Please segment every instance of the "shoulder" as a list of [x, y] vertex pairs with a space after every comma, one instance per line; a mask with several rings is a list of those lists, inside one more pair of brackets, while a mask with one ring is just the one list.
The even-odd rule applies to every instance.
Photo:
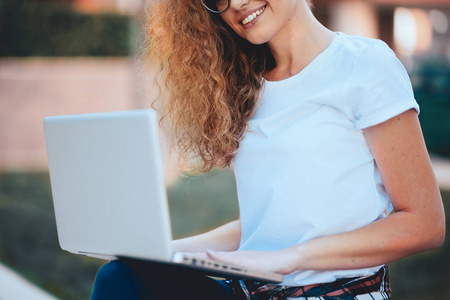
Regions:
[[372, 69], [379, 70], [384, 67], [389, 66], [403, 68], [400, 62], [393, 51], [384, 41], [377, 39], [353, 35], [341, 34], [339, 36], [338, 50], [340, 63], [345, 64], [345, 68], [355, 72], [356, 69], [365, 70]]
[[347, 60], [350, 76], [347, 78], [344, 90], [345, 103], [349, 103], [354, 117], [355, 124], [357, 128], [365, 128], [382, 122], [411, 108], [420, 111], [415, 100], [410, 80], [406, 70], [393, 51], [386, 43], [381, 40], [363, 37], [345, 35], [343, 39], [341, 51], [351, 58]]
[[396, 76], [405, 83], [410, 82], [407, 73], [403, 65], [397, 57], [393, 50], [383, 41], [378, 39], [352, 35], [340, 34], [339, 53], [339, 58], [341, 63], [341, 67], [346, 69], [353, 81], [362, 82], [366, 84], [370, 83], [371, 79], [384, 77], [389, 78]]
[[385, 55], [390, 56], [395, 55], [391, 48], [383, 41], [379, 39], [364, 37], [363, 36], [349, 35], [343, 33], [339, 33], [339, 51], [343, 54], [350, 56], [354, 58], [370, 58], [374, 56]]

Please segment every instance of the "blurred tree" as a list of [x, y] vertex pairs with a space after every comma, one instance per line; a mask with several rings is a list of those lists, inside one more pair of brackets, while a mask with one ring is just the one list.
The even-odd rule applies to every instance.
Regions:
[[32, 56], [126, 56], [130, 54], [131, 50], [130, 44], [131, 40], [133, 19], [128, 16], [113, 14], [88, 14], [73, 10], [70, 6], [62, 3], [69, 0], [0, 0], [0, 56], [11, 56], [15, 57]]
[[66, 4], [70, 4], [76, 1], [77, 0], [4, 0], [1, 2], [9, 2], [17, 4], [26, 3], [55, 3]]
[[420, 106], [421, 111], [419, 116], [427, 145], [429, 151], [442, 155], [450, 157], [450, 62], [443, 58], [437, 58], [422, 62], [411, 75], [411, 78], [414, 86], [415, 96]]

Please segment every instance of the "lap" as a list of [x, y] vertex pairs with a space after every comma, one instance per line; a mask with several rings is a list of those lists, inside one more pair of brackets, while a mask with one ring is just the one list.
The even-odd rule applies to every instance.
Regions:
[[123, 260], [116, 260], [104, 265], [97, 274], [91, 296], [91, 300], [112, 300], [116, 299], [125, 300], [157, 300], [162, 299], [166, 300], [177, 299], [206, 299], [229, 300], [234, 299], [232, 292], [226, 285], [221, 282], [208, 277], [201, 273], [194, 270], [169, 265], [138, 260], [125, 259]]
[[[276, 295], [273, 299], [306, 299], [310, 300], [333, 299], [354, 299], [359, 300], [372, 299], [390, 299], [390, 292], [388, 272], [386, 267], [382, 268], [373, 276], [337, 280], [332, 284], [334, 288], [339, 288], [342, 280], [342, 290], [331, 291], [329, 284], [318, 284], [318, 287], [309, 286], [301, 287], [283, 287], [240, 281], [232, 281], [227, 284], [223, 282], [207, 277], [201, 272], [193, 269], [146, 261], [126, 259], [127, 260], [113, 261], [103, 266], [99, 271], [95, 280], [91, 300], [158, 300], [187, 299], [242, 300], [251, 298], [260, 299], [267, 299]], [[318, 291], [329, 291], [326, 296]]]

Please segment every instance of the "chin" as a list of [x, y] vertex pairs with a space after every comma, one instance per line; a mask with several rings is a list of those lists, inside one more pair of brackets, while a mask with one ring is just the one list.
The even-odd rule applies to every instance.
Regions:
[[252, 44], [256, 45], [260, 45], [268, 42], [269, 39], [268, 38], [260, 37], [243, 37]]
[[256, 45], [260, 45], [266, 43], [265, 41], [258, 41], [248, 40], [251, 44]]
[[251, 43], [255, 45], [260, 45], [269, 42], [270, 40], [273, 36], [272, 32], [268, 32], [264, 30], [259, 30], [259, 32], [257, 31], [252, 32], [252, 33], [245, 36], [243, 37], [246, 39]]

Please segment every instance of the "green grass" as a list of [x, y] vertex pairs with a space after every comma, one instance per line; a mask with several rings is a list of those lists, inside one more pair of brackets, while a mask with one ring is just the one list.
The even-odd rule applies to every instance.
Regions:
[[[71, 254], [61, 250], [58, 243], [48, 174], [0, 173], [0, 261], [16, 270], [30, 280], [63, 300], [83, 300], [88, 298], [96, 272], [105, 261]], [[168, 192], [174, 237], [178, 238], [202, 232], [220, 225], [238, 217], [238, 210], [235, 184], [233, 174], [229, 169], [224, 171], [215, 171], [203, 176], [185, 176], [180, 178], [169, 188]], [[448, 274], [450, 270], [450, 242], [448, 238], [443, 247], [439, 249], [412, 256], [390, 264], [391, 284], [395, 300], [435, 300], [450, 299], [450, 290]], [[443, 192], [444, 202], [449, 210], [450, 192]]]
[[207, 175], [187, 176], [182, 176], [168, 188], [169, 205], [171, 216], [173, 236], [175, 239], [201, 233], [219, 226], [233, 220], [237, 219], [239, 215], [234, 175], [232, 171], [228, 169], [223, 171], [213, 171]]

